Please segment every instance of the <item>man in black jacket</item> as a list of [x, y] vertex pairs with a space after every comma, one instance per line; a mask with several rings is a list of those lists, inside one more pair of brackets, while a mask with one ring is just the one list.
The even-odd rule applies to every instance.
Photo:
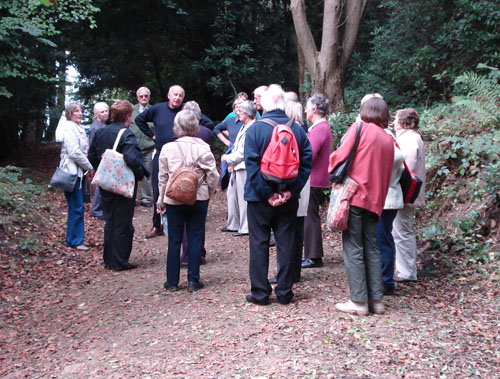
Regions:
[[106, 222], [104, 230], [104, 247], [103, 256], [105, 267], [115, 271], [129, 270], [138, 266], [129, 263], [129, 258], [131, 253], [134, 230], [132, 223], [137, 192], [137, 183], [145, 177], [149, 177], [149, 172], [143, 160], [141, 150], [134, 134], [128, 127], [132, 119], [133, 105], [126, 100], [117, 100], [111, 107], [111, 116], [113, 123], [97, 131], [92, 144], [89, 149], [88, 157], [94, 167], [98, 167], [102, 155], [106, 149], [112, 149], [120, 129], [126, 128], [121, 137], [116, 150], [123, 154], [124, 160], [128, 167], [133, 171], [136, 181], [132, 200], [100, 188], [102, 202], [103, 214]]

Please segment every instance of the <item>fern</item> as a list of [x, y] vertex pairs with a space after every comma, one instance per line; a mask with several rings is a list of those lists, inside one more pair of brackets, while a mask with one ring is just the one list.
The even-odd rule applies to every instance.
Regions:
[[487, 126], [491, 125], [497, 127], [500, 120], [500, 85], [499, 81], [500, 75], [500, 69], [483, 65], [479, 65], [478, 68], [488, 69], [492, 72], [487, 76], [478, 74], [474, 72], [467, 72], [457, 77], [454, 82], [454, 86], [461, 87], [464, 91], [468, 91], [466, 96], [457, 96], [455, 106], [464, 108], [465, 110], [478, 116], [478, 120], [483, 126]]

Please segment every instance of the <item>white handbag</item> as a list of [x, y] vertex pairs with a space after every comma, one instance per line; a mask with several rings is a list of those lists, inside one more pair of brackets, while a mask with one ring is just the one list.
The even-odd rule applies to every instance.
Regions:
[[119, 131], [114, 144], [113, 149], [106, 149], [101, 158], [101, 161], [93, 179], [92, 183], [107, 191], [129, 198], [133, 198], [135, 183], [135, 177], [133, 171], [129, 168], [125, 162], [122, 154], [116, 151], [118, 144], [123, 133], [126, 129], [124, 128]]

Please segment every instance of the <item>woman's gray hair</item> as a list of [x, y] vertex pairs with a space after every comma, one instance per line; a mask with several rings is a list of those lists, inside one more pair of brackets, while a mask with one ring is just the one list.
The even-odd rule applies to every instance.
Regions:
[[285, 112], [288, 117], [294, 122], [298, 122], [301, 126], [303, 123], [303, 107], [300, 102], [291, 101], [287, 101], [285, 107]]
[[252, 119], [254, 119], [257, 111], [257, 109], [256, 105], [252, 101], [246, 100], [239, 104], [238, 107], [239, 111], [245, 114], [251, 118]]
[[195, 137], [199, 132], [199, 122], [194, 112], [187, 110], [180, 110], [175, 117], [174, 122], [173, 130], [177, 137], [188, 136]]
[[329, 105], [329, 101], [324, 94], [313, 94], [308, 100], [308, 102], [312, 104], [315, 109], [315, 113], [322, 117], [326, 116], [328, 112]]
[[107, 103], [103, 102], [98, 102], [94, 105], [93, 110], [93, 120], [95, 120], [96, 119], [98, 114], [100, 110], [104, 109], [108, 109], [109, 112], [109, 107]]
[[194, 113], [198, 120], [199, 122], [201, 119], [201, 110], [198, 103], [195, 101], [190, 101], [185, 103], [182, 109], [184, 110], [188, 110]]
[[73, 114], [76, 110], [78, 107], [83, 113], [83, 108], [81, 104], [80, 103], [72, 102], [67, 105], [65, 109], [65, 115], [67, 120], [70, 120]]

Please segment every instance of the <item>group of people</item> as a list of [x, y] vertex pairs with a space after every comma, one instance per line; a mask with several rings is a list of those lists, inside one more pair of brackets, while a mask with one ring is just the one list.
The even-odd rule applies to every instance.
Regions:
[[[221, 158], [221, 164], [228, 173], [229, 179], [227, 186], [228, 214], [227, 225], [221, 232], [232, 232], [234, 237], [249, 236], [249, 269], [251, 289], [246, 301], [267, 306], [273, 289], [280, 304], [288, 304], [293, 298], [293, 285], [301, 280], [301, 269], [323, 266], [323, 249], [320, 210], [326, 188], [330, 187], [329, 173], [348, 156], [360, 125], [359, 140], [348, 175], [360, 185], [350, 203], [348, 228], [342, 235], [344, 260], [350, 292], [349, 300], [335, 305], [339, 311], [363, 315], [384, 313], [383, 296], [394, 294], [395, 280], [416, 280], [416, 241], [413, 226], [415, 207], [423, 204], [424, 189], [414, 204], [404, 204], [399, 183], [405, 158], [409, 168], [425, 181], [424, 147], [418, 128], [418, 113], [411, 108], [398, 111], [391, 130], [389, 107], [379, 94], [371, 94], [363, 97], [358, 119], [348, 130], [337, 149], [332, 153], [332, 133], [327, 118], [330, 101], [321, 93], [308, 98], [304, 110], [295, 93], [285, 91], [277, 84], [257, 87], [252, 102], [245, 93], [238, 94], [233, 104], [233, 111], [217, 126], [201, 112], [199, 105], [194, 100], [184, 104], [185, 90], [177, 84], [168, 89], [168, 101], [149, 106], [150, 90], [143, 86], [137, 92], [138, 104], [134, 106], [126, 100], [118, 100], [111, 107], [112, 124], [104, 126], [108, 111], [105, 103], [96, 103], [89, 142], [81, 125], [82, 110], [79, 104], [69, 104], [66, 111], [70, 125], [64, 133], [60, 166], [78, 174], [78, 180], [73, 191], [65, 193], [69, 207], [66, 245], [82, 250], [89, 249], [84, 243], [82, 182], [91, 178], [103, 152], [112, 147], [120, 129], [126, 128], [117, 148], [137, 179], [133, 200], [99, 189], [95, 193], [91, 214], [105, 220], [104, 263], [107, 268], [118, 271], [137, 267], [129, 262], [134, 230], [132, 223], [138, 183], [140, 188], [140, 205], [153, 206], [152, 228], [146, 237], [150, 239], [164, 234], [161, 214], [166, 215], [168, 243], [165, 290], [178, 291], [182, 259], [187, 265], [188, 290], [192, 292], [205, 287], [200, 278], [200, 264], [204, 262], [205, 226], [209, 200], [217, 188], [220, 175], [210, 145], [215, 134], [228, 148]], [[272, 136], [274, 124], [289, 124], [297, 144], [300, 163], [295, 181], [279, 184], [265, 179], [261, 172], [261, 160]], [[196, 202], [192, 205], [180, 203], [166, 195], [176, 171], [183, 166], [194, 166], [198, 180]], [[269, 247], [275, 238], [278, 274], [269, 280]]]

